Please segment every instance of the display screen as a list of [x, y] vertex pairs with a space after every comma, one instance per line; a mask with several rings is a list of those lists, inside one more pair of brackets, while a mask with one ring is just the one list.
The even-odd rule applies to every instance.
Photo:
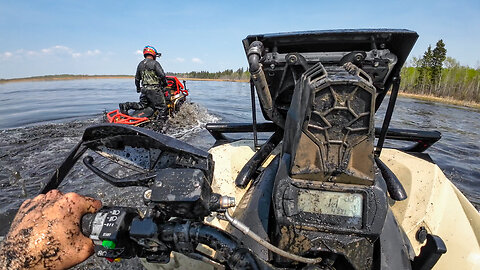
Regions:
[[303, 212], [341, 216], [358, 218], [362, 218], [363, 202], [363, 198], [361, 194], [355, 193], [348, 193], [314, 190], [299, 190], [298, 199], [298, 209]]

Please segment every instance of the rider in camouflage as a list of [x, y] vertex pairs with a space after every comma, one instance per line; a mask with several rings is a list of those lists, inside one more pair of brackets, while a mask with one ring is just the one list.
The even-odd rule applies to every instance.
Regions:
[[146, 46], [143, 50], [143, 52], [145, 59], [140, 62], [137, 68], [135, 79], [136, 88], [138, 93], [141, 92], [140, 98], [140, 102], [128, 102], [119, 104], [120, 110], [122, 113], [127, 114], [128, 110], [131, 109], [139, 110], [147, 107], [151, 107], [158, 111], [158, 118], [165, 119], [167, 115], [167, 108], [165, 100], [165, 95], [163, 90], [167, 85], [166, 77], [164, 71], [159, 63], [154, 59], [160, 55], [154, 47], [150, 46]]

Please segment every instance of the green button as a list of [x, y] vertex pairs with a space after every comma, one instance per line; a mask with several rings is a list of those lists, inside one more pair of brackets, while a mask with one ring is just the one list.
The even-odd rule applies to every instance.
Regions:
[[104, 247], [108, 249], [114, 249], [116, 245], [113, 241], [107, 240], [103, 240], [102, 245]]

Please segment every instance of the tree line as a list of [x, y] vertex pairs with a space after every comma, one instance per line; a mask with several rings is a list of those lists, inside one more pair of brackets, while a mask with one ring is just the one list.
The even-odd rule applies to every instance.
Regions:
[[210, 79], [229, 80], [243, 80], [248, 81], [250, 78], [250, 74], [247, 69], [240, 68], [235, 71], [232, 69], [227, 69], [223, 71], [215, 72], [202, 71], [196, 72], [198, 71], [193, 71], [186, 73], [175, 73], [167, 72], [167, 75], [188, 78]]
[[446, 56], [447, 51], [443, 40], [439, 40], [433, 50], [430, 45], [421, 58], [414, 57], [410, 66], [403, 67], [401, 73], [402, 80], [400, 89], [404, 92], [423, 95], [430, 95], [438, 97], [444, 97], [480, 103], [480, 66], [475, 69], [470, 67], [461, 65], [456, 59]]
[[[448, 98], [473, 102], [480, 103], [480, 67], [474, 68], [461, 65], [456, 59], [447, 56], [447, 50], [443, 40], [439, 40], [433, 49], [430, 45], [421, 57], [413, 57], [410, 64], [402, 68], [401, 73], [402, 80], [400, 88], [402, 92]], [[178, 77], [190, 78], [232, 80], [240, 80], [247, 81], [251, 78], [248, 69], [240, 68], [236, 70], [228, 69], [218, 72], [198, 71], [194, 71], [186, 73], [166, 73]]]

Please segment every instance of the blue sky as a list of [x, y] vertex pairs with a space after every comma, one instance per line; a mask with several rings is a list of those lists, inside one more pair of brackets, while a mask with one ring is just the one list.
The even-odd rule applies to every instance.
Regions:
[[312, 30], [356, 28], [403, 28], [417, 31], [420, 37], [410, 56], [421, 56], [430, 43], [433, 47], [439, 39], [443, 39], [448, 50], [447, 55], [456, 58], [462, 64], [477, 68], [480, 64], [480, 0], [394, 1], [236, 1], [101, 1], [80, 0], [44, 1], [0, 0], [0, 78], [9, 78], [55, 74], [134, 74], [138, 62], [143, 56], [138, 52], [147, 44], [153, 45], [163, 54], [160, 61], [166, 71], [181, 72], [206, 70], [212, 72], [231, 68], [248, 67], [240, 41], [249, 34]]

